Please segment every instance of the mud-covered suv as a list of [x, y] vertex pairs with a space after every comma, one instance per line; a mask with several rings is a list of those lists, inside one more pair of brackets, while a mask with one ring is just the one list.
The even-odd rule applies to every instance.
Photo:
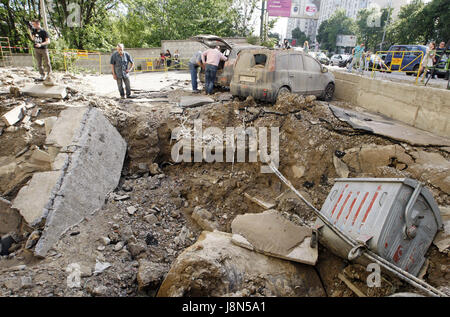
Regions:
[[243, 51], [239, 56], [235, 66], [234, 73], [230, 88], [232, 95], [236, 96], [245, 97], [252, 96], [256, 99], [269, 102], [275, 102], [279, 95], [287, 92], [304, 95], [314, 95], [324, 100], [332, 100], [335, 88], [335, 79], [333, 74], [325, 67], [312, 57], [302, 52], [291, 50], [280, 50], [260, 49], [256, 50]]
[[[205, 48], [214, 48], [219, 45], [222, 53], [229, 59], [225, 62], [221, 61], [218, 67], [215, 84], [217, 86], [225, 87], [229, 87], [231, 80], [232, 80], [234, 67], [238, 56], [241, 51], [245, 50], [261, 48], [261, 46], [257, 46], [246, 43], [242, 44], [235, 44], [228, 42], [222, 38], [214, 35], [199, 35], [191, 38], [191, 39], [201, 43], [207, 47]], [[205, 82], [205, 73], [202, 69], [200, 73], [200, 78], [201, 82]]]

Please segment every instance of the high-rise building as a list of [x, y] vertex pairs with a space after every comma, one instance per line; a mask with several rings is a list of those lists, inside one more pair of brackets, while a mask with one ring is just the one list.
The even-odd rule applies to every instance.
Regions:
[[289, 18], [288, 21], [287, 28], [287, 32], [286, 34], [287, 38], [292, 38], [292, 31], [298, 27], [301, 31], [305, 33], [307, 37], [309, 37], [312, 42], [315, 42], [317, 24], [317, 20], [311, 19], [293, 18]]
[[337, 10], [342, 9], [346, 11], [346, 16], [351, 18], [356, 19], [359, 11], [363, 9], [369, 8], [375, 6], [382, 8], [392, 7], [394, 9], [393, 16], [395, 18], [399, 11], [401, 6], [405, 5], [411, 1], [409, 0], [322, 0], [318, 23], [317, 22], [316, 34], [322, 22], [328, 20]]

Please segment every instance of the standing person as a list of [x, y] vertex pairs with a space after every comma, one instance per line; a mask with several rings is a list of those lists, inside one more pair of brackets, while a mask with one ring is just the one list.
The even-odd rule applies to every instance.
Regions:
[[433, 42], [431, 42], [428, 47], [423, 61], [418, 74], [422, 74], [423, 71], [423, 76], [421, 80], [422, 84], [424, 82], [426, 75], [429, 70], [429, 69], [433, 67], [433, 62], [435, 58], [436, 54], [436, 44]]
[[288, 39], [285, 39], [283, 44], [283, 48], [286, 49], [290, 49], [291, 47]]
[[163, 51], [162, 53], [161, 51], [160, 56], [160, 66], [162, 66], [162, 68], [165, 68], [166, 66], [165, 62], [166, 58]]
[[198, 69], [201, 65], [202, 61], [202, 52], [198, 50], [192, 57], [189, 62], [189, 68], [191, 76], [192, 89], [194, 93], [198, 93], [199, 92], [198, 87], [198, 78], [197, 80]]
[[364, 69], [365, 71], [369, 71], [371, 59], [371, 56], [372, 54], [370, 50], [368, 50], [364, 55], [364, 60], [365, 64], [364, 65]]
[[176, 66], [176, 68], [179, 68], [180, 62], [180, 55], [178, 49], [177, 49], [174, 54], [174, 63]]
[[166, 50], [166, 53], [164, 55], [166, 60], [167, 66], [168, 67], [172, 66], [171, 65], [172, 60], [172, 56], [169, 50]]
[[[34, 43], [34, 47], [35, 57], [38, 69], [41, 76], [40, 80], [44, 80], [50, 75], [52, 71], [48, 47], [50, 43], [50, 39], [47, 31], [41, 28], [40, 21], [37, 19], [32, 21], [32, 26], [33, 26], [29, 32], [31, 39]], [[43, 71], [45, 67], [45, 72]]]
[[224, 56], [220, 51], [220, 46], [217, 46], [213, 49], [209, 49], [201, 54], [201, 58], [204, 65], [206, 64], [206, 71], [205, 75], [206, 87], [205, 85], [206, 90], [206, 94], [213, 94], [214, 85], [218, 68], [220, 61], [227, 61], [227, 57]]
[[125, 93], [123, 88], [123, 84], [125, 84], [126, 90], [126, 94], [127, 98], [131, 98], [131, 88], [129, 74], [132, 70], [134, 66], [133, 60], [129, 53], [124, 51], [124, 44], [117, 44], [117, 51], [112, 54], [110, 62], [112, 69], [113, 78], [117, 81], [117, 83], [121, 98], [124, 99], [125, 97]]
[[310, 49], [309, 46], [309, 45], [308, 41], [305, 41], [304, 44], [303, 49], [306, 54], [308, 54]]
[[355, 47], [352, 51], [352, 55], [353, 57], [349, 67], [348, 70], [349, 73], [352, 73], [353, 67], [355, 64], [356, 66], [356, 68], [359, 69], [360, 72], [362, 72], [362, 56], [363, 58], [365, 44], [363, 43], [359, 44], [361, 45]]

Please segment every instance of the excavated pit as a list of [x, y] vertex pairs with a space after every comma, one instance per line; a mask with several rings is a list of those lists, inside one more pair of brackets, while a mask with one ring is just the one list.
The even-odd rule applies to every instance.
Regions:
[[[176, 141], [171, 140], [172, 131], [177, 127], [192, 128], [194, 120], [202, 120], [204, 128], [217, 127], [225, 131], [226, 127], [280, 127], [280, 170], [305, 197], [317, 207], [321, 207], [333, 185], [333, 180], [344, 176], [353, 177], [411, 177], [426, 183], [440, 207], [450, 205], [450, 199], [447, 180], [439, 178], [442, 161], [449, 161], [449, 153], [440, 147], [419, 147], [354, 129], [334, 116], [327, 103], [290, 95], [285, 96], [274, 106], [257, 103], [250, 98], [246, 100], [221, 101], [195, 108], [184, 109], [182, 114], [174, 110], [181, 96], [191, 94], [181, 89], [160, 92], [137, 92], [138, 97], [159, 100], [142, 104], [83, 94], [75, 94], [73, 98], [101, 110], [126, 141], [128, 145], [127, 156], [118, 188], [108, 196], [103, 208], [67, 232], [55, 246], [46, 259], [37, 261], [23, 245], [10, 254], [0, 259], [0, 295], [49, 296], [156, 296], [162, 282], [180, 254], [195, 243], [204, 229], [193, 217], [193, 213], [206, 215], [208, 224], [218, 230], [230, 233], [233, 218], [246, 213], [262, 213], [264, 209], [246, 196], [250, 196], [271, 204], [288, 219], [300, 225], [313, 225], [315, 214], [288, 190], [274, 174], [260, 174], [261, 163], [174, 163], [171, 157], [171, 150]], [[319, 245], [319, 259], [315, 269], [325, 296], [356, 296], [337, 275], [341, 272], [368, 296], [386, 296], [399, 292], [416, 291], [407, 284], [388, 276], [384, 276], [386, 282], [381, 289], [369, 289], [365, 283], [365, 274], [361, 268], [335, 256]], [[261, 277], [244, 281], [239, 291], [215, 290], [215, 278], [223, 278], [211, 271], [208, 275], [195, 275], [202, 281], [192, 284], [184, 296], [213, 293], [217, 296], [270, 296], [274, 294], [289, 296], [307, 296], [300, 291], [286, 292], [270, 289]], [[428, 253], [429, 265], [423, 278], [432, 285], [447, 290], [449, 284], [448, 253], [440, 253], [433, 244]], [[437, 158], [438, 166], [421, 168], [420, 155], [423, 151]], [[5, 152], [5, 156], [16, 154], [21, 145], [22, 132], [18, 130], [16, 139], [7, 139], [13, 151]], [[82, 284], [68, 287], [65, 282], [75, 268], [79, 267]], [[96, 263], [109, 263], [110, 267], [101, 272], [95, 272]], [[43, 108], [42, 115], [56, 115], [60, 110]], [[345, 108], [348, 104], [336, 101], [332, 104]], [[23, 284], [24, 277], [33, 280], [29, 286]], [[14, 195], [12, 191], [6, 198], [13, 200]], [[220, 100], [220, 92], [213, 99]], [[36, 146], [42, 146], [37, 137]], [[429, 178], [437, 181], [429, 183]]]

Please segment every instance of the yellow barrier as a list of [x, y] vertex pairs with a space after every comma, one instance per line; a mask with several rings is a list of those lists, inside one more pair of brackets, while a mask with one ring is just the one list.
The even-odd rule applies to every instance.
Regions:
[[150, 58], [144, 57], [146, 58], [134, 58], [134, 73], [145, 72], [159, 72], [163, 71], [166, 72], [170, 70], [187, 70], [189, 69], [188, 65], [189, 59], [177, 59], [179, 60], [171, 59], [170, 62], [170, 66], [168, 66], [168, 60], [164, 58], [164, 60], [159, 57], [148, 57]]
[[76, 60], [85, 60], [98, 61], [99, 69], [98, 73], [100, 74], [102, 73], [101, 54], [100, 52], [84, 50], [70, 49], [65, 49], [64, 52], [64, 65], [66, 73], [68, 70], [68, 65], [67, 60], [69, 57]]
[[[384, 72], [394, 72], [413, 73], [416, 71], [406, 70], [409, 66], [419, 61], [419, 66], [416, 77], [416, 85], [420, 76], [420, 69], [422, 65], [424, 55], [423, 51], [378, 51], [375, 55], [375, 59], [380, 67], [379, 71]], [[405, 55], [415, 55], [415, 57], [408, 63], [404, 66]], [[372, 77], [373, 79], [377, 70], [375, 63], [372, 67]], [[388, 65], [385, 63], [387, 58], [390, 54], [391, 57]], [[381, 55], [383, 55], [386, 54], [385, 60], [381, 59]], [[393, 66], [398, 66], [398, 69], [392, 69]]]

